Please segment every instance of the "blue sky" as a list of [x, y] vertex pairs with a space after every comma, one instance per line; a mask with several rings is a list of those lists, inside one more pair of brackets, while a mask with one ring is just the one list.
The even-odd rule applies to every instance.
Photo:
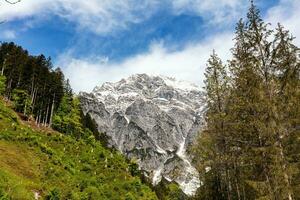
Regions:
[[[214, 47], [222, 58], [226, 59], [230, 57], [229, 50], [232, 45], [232, 40], [235, 24], [238, 19], [245, 16], [248, 5], [248, 0], [121, 0], [116, 1], [106, 0], [92, 0], [88, 1], [74, 0], [23, 0], [19, 3], [14, 5], [8, 5], [3, 1], [0, 5], [0, 19], [7, 21], [0, 25], [0, 41], [12, 41], [22, 46], [31, 53], [36, 55], [41, 53], [47, 56], [51, 56], [55, 65], [62, 68], [76, 91], [90, 91], [94, 86], [107, 81], [114, 81], [135, 73], [163, 74], [201, 84], [206, 60]], [[297, 28], [298, 10], [300, 4], [298, 0], [258, 0], [257, 4], [266, 20], [273, 23], [281, 22], [289, 28], [296, 37], [300, 32]]]

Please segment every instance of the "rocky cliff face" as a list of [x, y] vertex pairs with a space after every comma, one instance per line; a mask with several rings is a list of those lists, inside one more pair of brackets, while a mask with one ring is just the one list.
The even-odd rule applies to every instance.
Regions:
[[149, 76], [145, 74], [138, 74], [114, 83], [106, 83], [101, 86], [94, 89], [92, 93], [80, 93], [80, 97], [84, 114], [89, 113], [93, 119], [97, 122], [99, 131], [107, 134], [110, 138], [109, 144], [117, 148], [129, 158], [136, 159], [141, 169], [147, 172], [147, 175], [153, 180], [153, 184], [159, 183], [162, 177], [168, 180], [177, 182], [186, 194], [192, 195], [200, 185], [200, 181], [196, 170], [192, 165], [189, 157], [186, 153], [187, 148], [194, 140], [202, 125], [203, 95], [200, 88], [194, 85], [190, 84], [170, 78], [157, 76]]

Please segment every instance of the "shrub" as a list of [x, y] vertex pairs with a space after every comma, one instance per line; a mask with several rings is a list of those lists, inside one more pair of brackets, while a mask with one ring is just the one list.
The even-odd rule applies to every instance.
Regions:
[[51, 190], [48, 195], [46, 195], [45, 199], [48, 200], [60, 200], [60, 197], [58, 189], [54, 188], [56, 189]]
[[5, 91], [6, 87], [6, 78], [7, 77], [0, 75], [0, 95], [3, 95]]

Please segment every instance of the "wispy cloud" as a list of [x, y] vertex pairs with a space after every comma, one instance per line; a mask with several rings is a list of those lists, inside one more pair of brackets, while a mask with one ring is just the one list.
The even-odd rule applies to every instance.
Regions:
[[214, 24], [225, 25], [233, 23], [231, 22], [235, 23], [236, 19], [240, 17], [248, 7], [248, 1], [246, 0], [220, 0], [216, 1], [210, 0], [173, 0], [172, 3], [174, 10], [180, 13], [185, 12], [192, 12], [201, 16], [205, 18], [206, 21], [210, 24]]
[[266, 20], [267, 21], [272, 23], [272, 26], [276, 26], [279, 21], [286, 29], [288, 29], [296, 38], [295, 42], [299, 47], [300, 45], [300, 1], [298, 0], [280, 0], [280, 2], [274, 7], [270, 9], [269, 10], [267, 15]]
[[164, 46], [163, 42], [156, 42], [151, 45], [148, 52], [134, 56], [118, 63], [108, 62], [104, 62], [98, 58], [92, 59], [77, 59], [67, 54], [61, 56], [57, 64], [63, 67], [66, 75], [69, 79], [76, 92], [81, 91], [91, 91], [95, 86], [108, 81], [116, 81], [120, 79], [136, 73], [145, 73], [155, 75], [164, 75], [173, 77], [184, 80], [188, 80], [198, 84], [202, 84], [205, 65], [206, 61], [214, 48], [218, 51], [220, 57], [226, 59], [230, 57], [230, 52], [229, 50], [233, 43], [232, 39], [233, 35], [230, 33], [223, 33], [221, 34], [215, 35], [204, 41], [194, 44], [187, 45], [183, 50], [172, 52], [168, 51], [168, 48]]
[[159, 9], [164, 9], [174, 13], [174, 15], [189, 12], [201, 16], [209, 23], [217, 23], [220, 25], [225, 22], [231, 22], [232, 19], [242, 12], [243, 5], [246, 5], [247, 0], [220, 0], [216, 1], [206, 0], [145, 0], [141, 1], [131, 0], [120, 0], [116, 1], [110, 0], [91, 0], [87, 1], [77, 0], [44, 0], [40, 1], [34, 0], [24, 0], [17, 4], [13, 5], [2, 3], [0, 7], [0, 20], [9, 20], [28, 18], [41, 18], [55, 15], [74, 23], [81, 30], [83, 29], [91, 31], [98, 34], [106, 34], [116, 30], [120, 30], [128, 28], [130, 24], [139, 23], [148, 18]]
[[[12, 6], [7, 4], [2, 3], [0, 7], [0, 20], [31, 19], [26, 21], [27, 26], [31, 22], [38, 23], [38, 19], [46, 18], [54, 15], [74, 24], [79, 33], [83, 30], [89, 31], [101, 36], [110, 35], [123, 30], [130, 29], [131, 25], [141, 23], [150, 18], [158, 11], [165, 10], [175, 15], [185, 14], [200, 16], [203, 20], [204, 26], [221, 27], [218, 33], [211, 33], [210, 37], [205, 34], [205, 40], [194, 41], [192, 44], [188, 44], [176, 51], [170, 51], [170, 46], [168, 46], [162, 41], [152, 43], [148, 48], [148, 52], [140, 52], [119, 62], [111, 61], [101, 55], [97, 57], [88, 57], [80, 60], [69, 50], [77, 47], [72, 45], [67, 52], [61, 55], [56, 62], [57, 66], [62, 67], [66, 75], [70, 80], [72, 85], [76, 92], [81, 91], [89, 91], [95, 86], [107, 81], [115, 81], [135, 73], [161, 74], [191, 81], [200, 84], [202, 84], [206, 60], [207, 60], [212, 49], [216, 49], [220, 56], [225, 60], [230, 58], [230, 49], [233, 44], [233, 30], [228, 30], [229, 27], [236, 22], [238, 18], [243, 17], [248, 5], [249, 0], [145, 0], [141, 1], [137, 0], [91, 0], [87, 1], [77, 0], [24, 0], [20, 3]], [[296, 37], [300, 36], [300, 17], [300, 0], [280, 0], [277, 5], [266, 12], [266, 21], [275, 24], [279, 21], [288, 28]], [[5, 36], [14, 37], [13, 31]], [[262, 0], [257, 0], [261, 5], [265, 2]], [[296, 41], [299, 46], [300, 43], [300, 37]]]
[[10, 39], [15, 39], [16, 37], [16, 32], [12, 30], [5, 30], [1, 32], [0, 33], [0, 38], [7, 39], [12, 40]]
[[[71, 83], [77, 91], [89, 91], [95, 86], [107, 81], [115, 81], [135, 73], [161, 74], [191, 81], [200, 84], [202, 84], [206, 60], [207, 60], [212, 49], [216, 49], [220, 55], [225, 61], [230, 58], [230, 49], [233, 45], [233, 30], [230, 32], [225, 32], [212, 35], [209, 39], [193, 44], [187, 45], [183, 50], [172, 52], [168, 51], [168, 48], [161, 42], [155, 42], [149, 48], [149, 52], [136, 55], [119, 63], [101, 63], [92, 59], [76, 59], [71, 56], [62, 56], [59, 63], [65, 68], [66, 75], [71, 79]], [[281, 0], [277, 5], [271, 8], [266, 12], [265, 21], [270, 22], [275, 26], [279, 21], [284, 25], [296, 36], [300, 36], [300, 23], [299, 19], [300, 1], [296, 0]], [[201, 10], [210, 9], [218, 5], [212, 4], [208, 1], [201, 6], [205, 7], [196, 8], [192, 6], [194, 1], [184, 0], [177, 0], [173, 2], [178, 12], [184, 12], [179, 9], [197, 9], [192, 12], [201, 12]], [[235, 8], [239, 6], [239, 2], [235, 1], [221, 1], [219, 7], [231, 7]], [[223, 15], [221, 10], [220, 13], [216, 12], [216, 18]], [[296, 43], [300, 45], [300, 37], [296, 39]], [[214, 20], [214, 24], [219, 20]]]
[[25, 0], [13, 5], [2, 3], [0, 7], [0, 19], [8, 21], [16, 19], [19, 19], [31, 17], [45, 17], [55, 15], [75, 23], [79, 27], [77, 28], [88, 29], [96, 33], [103, 34], [118, 29], [126, 28], [129, 23], [137, 23], [147, 17], [157, 4], [156, 0], [142, 1], [139, 4], [134, 1], [126, 0], [113, 1], [109, 0], [91, 0], [87, 1], [77, 0], [44, 0], [40, 1], [32, 0]]

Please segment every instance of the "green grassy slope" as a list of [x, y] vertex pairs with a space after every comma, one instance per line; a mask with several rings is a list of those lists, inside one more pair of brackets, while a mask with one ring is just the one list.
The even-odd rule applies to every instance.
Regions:
[[148, 187], [142, 183], [138, 177], [131, 176], [129, 166], [122, 155], [116, 152], [112, 152], [102, 147], [100, 143], [95, 141], [93, 137], [85, 140], [77, 140], [71, 137], [52, 131], [41, 131], [20, 120], [16, 114], [0, 100], [0, 200], [5, 199], [34, 199], [34, 195], [41, 195], [40, 199], [58, 199], [75, 199], [124, 199], [128, 200], [133, 199], [157, 199], [154, 192]]

